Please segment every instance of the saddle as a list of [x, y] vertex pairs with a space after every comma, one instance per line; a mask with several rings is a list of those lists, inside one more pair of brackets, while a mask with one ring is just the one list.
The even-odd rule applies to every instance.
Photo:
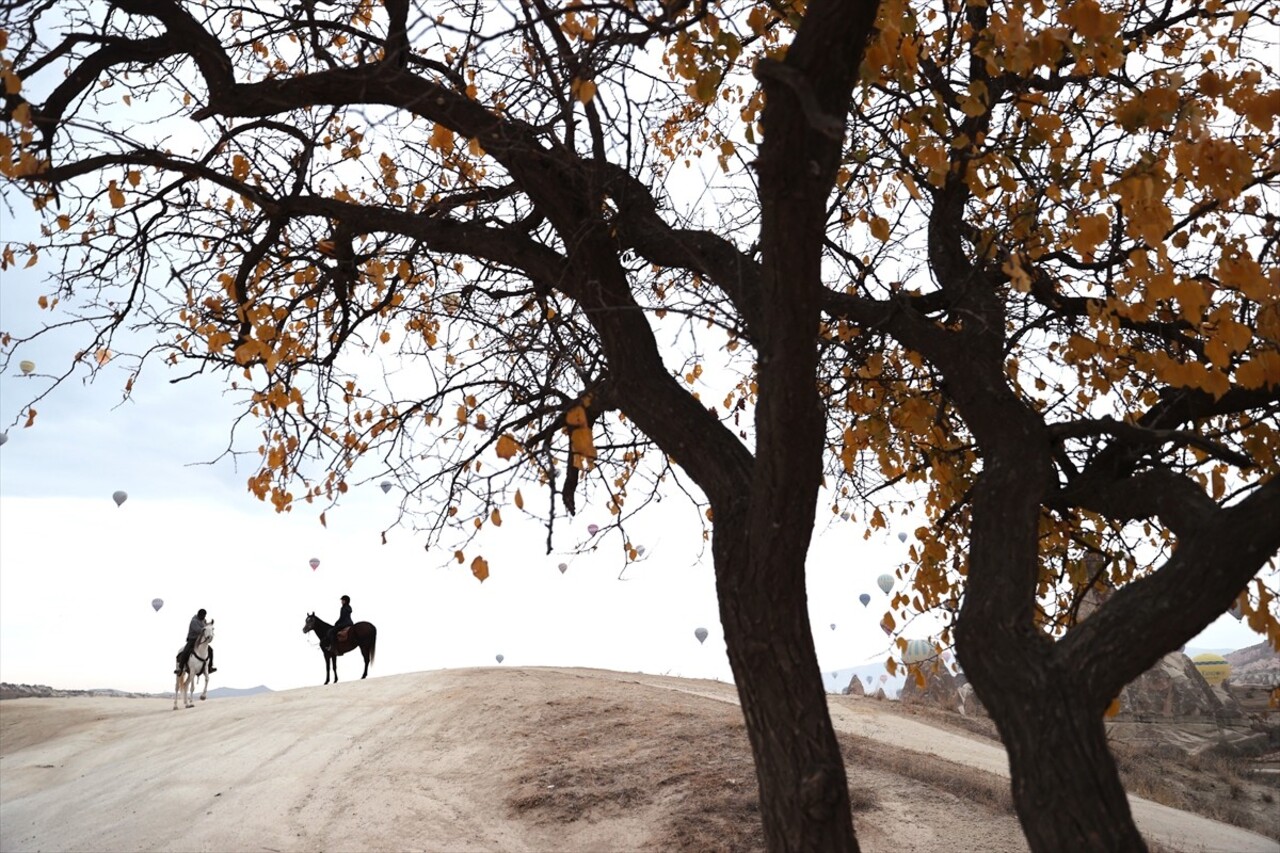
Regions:
[[351, 627], [345, 627], [338, 631], [336, 635], [336, 642], [345, 642], [348, 640]]

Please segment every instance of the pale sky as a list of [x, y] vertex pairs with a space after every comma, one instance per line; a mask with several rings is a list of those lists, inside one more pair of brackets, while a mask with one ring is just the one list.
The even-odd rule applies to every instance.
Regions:
[[[622, 573], [619, 536], [603, 537], [592, 552], [587, 524], [609, 519], [600, 507], [587, 506], [558, 533], [558, 553], [545, 555], [545, 529], [505, 507], [501, 529], [488, 528], [477, 549], [489, 559], [492, 575], [482, 585], [444, 549], [428, 553], [411, 530], [395, 530], [382, 546], [379, 532], [394, 521], [401, 493], [385, 494], [374, 484], [350, 491], [320, 526], [317, 507], [303, 505], [283, 517], [251, 496], [244, 487], [257, 459], [204, 466], [225, 447], [234, 409], [215, 381], [172, 384], [157, 364], [145, 374], [130, 402], [118, 406], [123, 367], [89, 387], [73, 379], [40, 404], [36, 427], [22, 429], [20, 413], [35, 391], [52, 382], [40, 374], [64, 371], [76, 348], [64, 335], [18, 353], [0, 380], [0, 427], [10, 438], [0, 450], [0, 681], [155, 692], [173, 689], [172, 660], [194, 612], [203, 606], [216, 621], [217, 686], [289, 688], [323, 682], [323, 661], [313, 636], [300, 633], [307, 611], [333, 622], [343, 593], [352, 596], [354, 618], [374, 622], [379, 630], [378, 655], [370, 676], [452, 667], [495, 665], [500, 653], [506, 666], [569, 665], [732, 680], [719, 623], [709, 549], [704, 546], [695, 510], [674, 492], [627, 526], [646, 557]], [[821, 524], [809, 560], [810, 609], [821, 670], [826, 674], [883, 659], [889, 644], [878, 625], [889, 599], [874, 586], [877, 575], [893, 571], [907, 549], [888, 533], [865, 542], [856, 524], [831, 523], [828, 508], [820, 505]], [[49, 316], [34, 305], [41, 292], [40, 266], [4, 272], [0, 294], [0, 330], [21, 334]], [[1261, 639], [1225, 615], [1190, 645], [1236, 649]], [[19, 242], [34, 228], [30, 215], [17, 222], [0, 212], [0, 238]], [[340, 678], [358, 678], [363, 665], [355, 653], [340, 658]], [[903, 635], [921, 638], [940, 626], [922, 618]], [[20, 376], [18, 359], [35, 361], [35, 377]], [[110, 497], [119, 488], [130, 496], [118, 509]], [[693, 635], [700, 625], [711, 633], [701, 646]], [[874, 599], [865, 609], [856, 598], [865, 591]], [[166, 602], [158, 613], [150, 605], [157, 596]]]

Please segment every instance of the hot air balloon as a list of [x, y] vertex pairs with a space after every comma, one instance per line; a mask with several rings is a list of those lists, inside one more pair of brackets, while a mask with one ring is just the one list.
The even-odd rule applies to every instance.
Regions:
[[953, 654], [949, 651], [944, 651], [942, 655], [943, 662], [950, 664], [953, 660]]
[[840, 515], [842, 521], [848, 521], [850, 518], [850, 514], [846, 512], [845, 512]]
[[880, 626], [884, 632], [888, 635], [892, 636], [893, 629], [887, 618], [881, 621]]
[[128, 496], [126, 492], [122, 490], [118, 490], [113, 493], [112, 498], [118, 507], [122, 505], [127, 500]]
[[930, 659], [934, 656], [935, 650], [931, 642], [927, 640], [915, 639], [908, 641], [906, 650], [902, 658], [904, 663], [911, 664], [918, 664]]
[[836, 627], [836, 623], [831, 623], [830, 626], [831, 630], [835, 630], [837, 626]]
[[502, 663], [504, 659], [504, 655], [500, 654], [497, 654], [495, 660], [496, 658], [497, 663], [501, 664]]
[[587, 529], [589, 534], [593, 536], [596, 535], [599, 530], [598, 525], [594, 524], [589, 524]]
[[645, 546], [642, 545], [637, 547], [637, 553], [639, 556], [643, 556], [645, 552]]
[[877, 585], [887, 596], [893, 587], [894, 579], [890, 574], [881, 574], [877, 580]]
[[873, 676], [868, 675], [867, 677], [866, 675], [866, 680], [867, 684], [871, 684], [873, 681]]
[[566, 572], [568, 567], [567, 563], [562, 562], [558, 566], [559, 570], [562, 574]]
[[707, 628], [700, 627], [695, 630], [695, 636], [698, 640], [700, 644], [704, 643], [708, 635]]
[[1203, 653], [1192, 658], [1196, 668], [1210, 685], [1219, 685], [1231, 675], [1231, 665], [1219, 655], [1211, 653]]
[[383, 481], [379, 484], [381, 488], [384, 493], [388, 493], [391, 489], [393, 484], [389, 481]]
[[897, 535], [898, 540], [902, 543], [905, 543], [907, 540], [907, 532], [899, 532]]
[[19, 362], [19, 367], [23, 375], [29, 375], [34, 372], [35, 368], [34, 362], [29, 360], [23, 360]]
[[881, 674], [879, 678], [880, 683], [883, 684], [887, 682], [888, 678], [888, 674]]
[[158, 611], [162, 608], [164, 603], [162, 599], [158, 598], [152, 600], [151, 604], [154, 610]]
[[1238, 599], [1232, 606], [1229, 611], [1230, 615], [1234, 617], [1238, 621], [1243, 620], [1244, 612]]
[[859, 601], [865, 608], [869, 603], [872, 597], [868, 594], [864, 593], [859, 596]]
[[313, 571], [317, 569], [320, 563], [319, 559], [314, 557], [310, 559], [309, 564]]

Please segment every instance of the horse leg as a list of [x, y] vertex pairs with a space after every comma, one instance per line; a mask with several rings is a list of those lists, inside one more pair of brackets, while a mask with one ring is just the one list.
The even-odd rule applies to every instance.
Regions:
[[173, 710], [177, 710], [180, 695], [183, 688], [182, 676], [180, 672], [175, 678], [175, 685]]
[[199, 698], [203, 701], [207, 700], [207, 695], [210, 676], [207, 664], [204, 669], [204, 683], [203, 690]]
[[363, 646], [361, 646], [361, 651], [364, 661], [364, 671], [362, 675], [362, 679], [367, 678], [369, 662], [369, 654], [367, 649]]
[[336, 685], [339, 679], [338, 680], [337, 664], [338, 656], [336, 652], [331, 657], [333, 669], [333, 680]]
[[326, 678], [325, 685], [328, 685], [330, 682], [330, 666], [331, 658], [328, 652], [324, 652], [324, 656], [326, 671]]

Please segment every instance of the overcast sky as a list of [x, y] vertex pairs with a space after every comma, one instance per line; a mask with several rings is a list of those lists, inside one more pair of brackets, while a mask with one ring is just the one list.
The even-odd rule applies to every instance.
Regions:
[[[217, 685], [286, 688], [323, 682], [323, 660], [313, 637], [300, 632], [308, 611], [334, 621], [342, 593], [352, 596], [355, 619], [375, 622], [380, 632], [374, 675], [495, 664], [495, 655], [504, 654], [504, 665], [572, 665], [731, 680], [715, 598], [711, 559], [693, 509], [676, 496], [652, 507], [627, 528], [646, 556], [621, 573], [620, 538], [604, 537], [593, 551], [586, 525], [609, 518], [601, 507], [584, 507], [560, 534], [558, 553], [545, 554], [545, 529], [507, 507], [502, 528], [487, 527], [479, 550], [489, 559], [492, 575], [482, 585], [446, 551], [427, 552], [409, 530], [394, 530], [384, 546], [379, 533], [394, 521], [402, 494], [369, 486], [352, 490], [320, 526], [316, 508], [304, 505], [283, 517], [251, 496], [244, 485], [256, 461], [207, 465], [226, 445], [234, 408], [215, 381], [170, 384], [158, 366], [145, 375], [131, 401], [119, 405], [123, 367], [88, 387], [73, 379], [40, 404], [35, 428], [21, 428], [23, 406], [68, 366], [77, 345], [63, 335], [16, 354], [0, 381], [0, 426], [10, 438], [0, 449], [0, 680], [68, 688], [110, 687], [148, 692], [172, 689], [172, 660], [194, 611], [203, 606], [216, 621]], [[875, 578], [898, 565], [906, 549], [889, 534], [865, 542], [854, 524], [823, 524], [809, 559], [810, 608], [821, 669], [826, 673], [882, 659], [889, 646], [878, 625], [888, 599], [875, 587]], [[43, 288], [40, 267], [0, 273], [0, 330], [24, 334], [50, 315], [35, 308]], [[1235, 649], [1261, 639], [1225, 615], [1191, 645]], [[35, 226], [22, 210], [19, 222], [0, 212], [0, 237], [23, 242]], [[362, 665], [355, 654], [340, 659], [341, 678], [358, 678]], [[922, 619], [903, 633], [922, 637], [939, 626]], [[35, 376], [21, 376], [18, 359], [35, 361]], [[110, 497], [118, 489], [130, 495], [121, 508]], [[693, 635], [700, 625], [711, 633], [703, 645]], [[863, 592], [874, 596], [870, 608], [857, 603]]]

